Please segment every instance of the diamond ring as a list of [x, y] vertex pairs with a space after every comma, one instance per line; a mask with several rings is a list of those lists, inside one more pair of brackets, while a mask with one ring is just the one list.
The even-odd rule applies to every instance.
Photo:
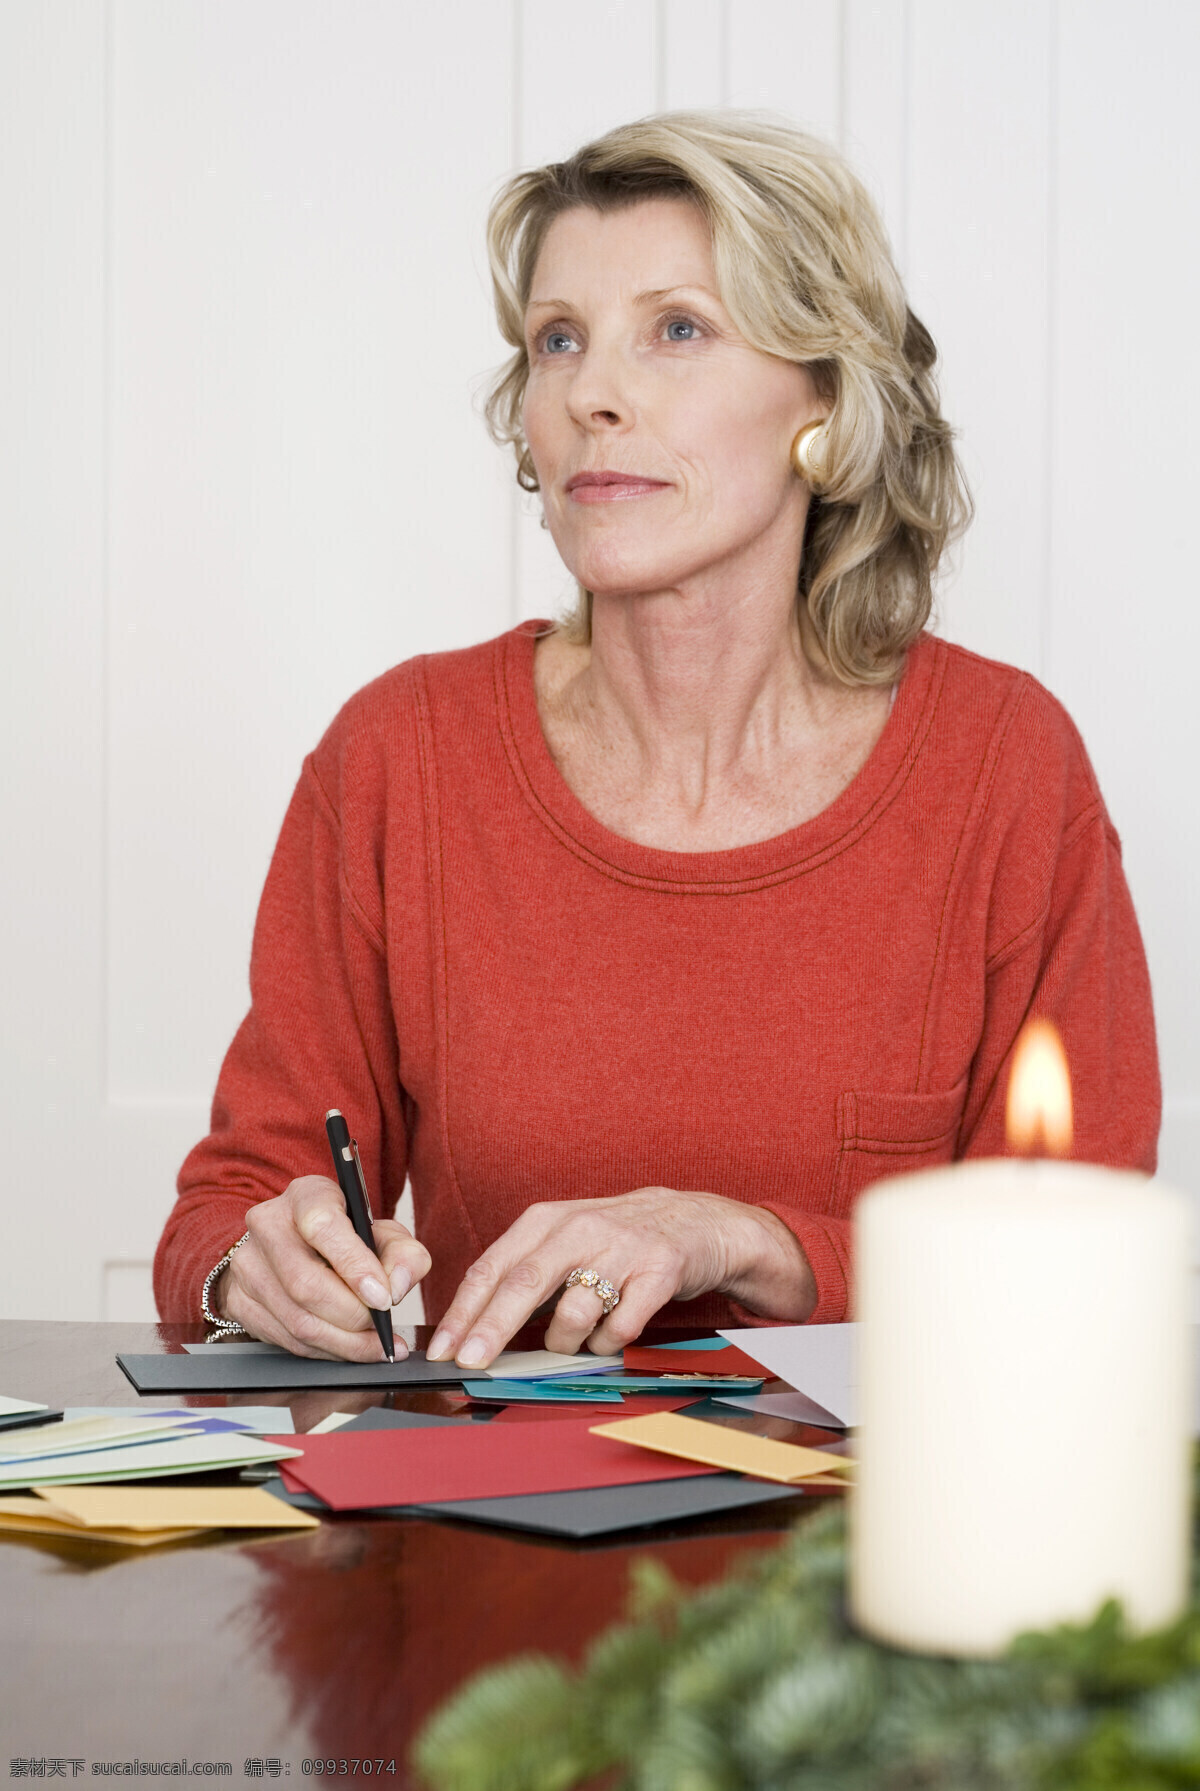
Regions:
[[585, 1287], [598, 1294], [603, 1303], [603, 1311], [605, 1318], [615, 1309], [621, 1297], [619, 1292], [611, 1281], [601, 1276], [595, 1270], [577, 1268], [571, 1272], [565, 1283], [565, 1288], [569, 1289], [577, 1285]]

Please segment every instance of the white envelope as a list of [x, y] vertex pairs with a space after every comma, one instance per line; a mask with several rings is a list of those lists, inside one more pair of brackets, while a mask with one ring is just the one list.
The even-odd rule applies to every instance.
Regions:
[[[855, 1348], [858, 1324], [851, 1322], [834, 1325], [763, 1326], [750, 1329], [722, 1329], [719, 1334], [824, 1411], [822, 1417], [804, 1420], [820, 1424], [831, 1420], [840, 1427], [851, 1428], [857, 1423], [858, 1411]], [[753, 1401], [754, 1409], [764, 1409], [761, 1395]]]
[[138, 1442], [160, 1436], [176, 1436], [187, 1427], [185, 1421], [171, 1417], [163, 1418], [152, 1412], [131, 1417], [86, 1418], [25, 1428], [0, 1435], [0, 1465], [32, 1458], [53, 1457], [115, 1446], [123, 1441]]
[[623, 1367], [623, 1355], [603, 1356], [592, 1354], [585, 1349], [573, 1355], [543, 1350], [521, 1352], [502, 1352], [487, 1370], [471, 1371], [472, 1378], [520, 1379], [555, 1378], [606, 1372]]
[[801, 1392], [749, 1395], [711, 1394], [712, 1398], [720, 1404], [808, 1425], [837, 1430], [847, 1429], [845, 1423]]

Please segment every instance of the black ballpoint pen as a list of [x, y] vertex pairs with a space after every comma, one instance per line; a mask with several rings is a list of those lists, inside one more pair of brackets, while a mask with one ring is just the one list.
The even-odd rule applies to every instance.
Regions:
[[[334, 1161], [336, 1174], [355, 1233], [374, 1255], [378, 1254], [373, 1236], [370, 1203], [355, 1140], [351, 1139], [346, 1120], [338, 1109], [330, 1109], [326, 1115], [326, 1131]], [[369, 1309], [387, 1361], [395, 1361], [393, 1328], [390, 1310]]]

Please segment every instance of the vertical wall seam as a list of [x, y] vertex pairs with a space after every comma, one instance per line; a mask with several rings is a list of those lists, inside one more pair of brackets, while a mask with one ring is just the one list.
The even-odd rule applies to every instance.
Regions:
[[[523, 0], [512, 0], [510, 15], [511, 42], [510, 49], [510, 167], [513, 172], [521, 168], [523, 159]], [[511, 621], [514, 625], [521, 620], [520, 588], [520, 488], [513, 477], [508, 510], [508, 554], [509, 612]]]
[[1046, 300], [1044, 456], [1043, 574], [1038, 632], [1039, 678], [1052, 686], [1054, 671], [1052, 660], [1055, 559], [1054, 516], [1054, 486], [1057, 458], [1057, 362], [1059, 299], [1059, 179], [1060, 0], [1053, 0], [1048, 13], [1047, 124], [1046, 164], [1045, 279]]
[[111, 933], [112, 808], [111, 797], [112, 748], [111, 633], [113, 401], [114, 376], [115, 284], [114, 256], [115, 104], [115, 0], [105, 0], [103, 15], [101, 230], [100, 328], [101, 336], [100, 401], [100, 537], [99, 552], [100, 668], [99, 767], [100, 780], [99, 975], [98, 1079], [102, 1106], [111, 1102], [111, 1058], [112, 964]]
[[511, 162], [514, 170], [520, 167], [523, 151], [522, 111], [523, 103], [523, 0], [512, 0], [510, 19], [511, 27], [510, 93], [511, 97], [510, 127], [511, 135], [510, 146]]
[[730, 70], [731, 30], [730, 12], [731, 0], [720, 0], [719, 21], [720, 97], [720, 106], [729, 107], [731, 93]]
[[835, 141], [843, 153], [847, 151], [848, 89], [848, 23], [849, 0], [836, 0], [837, 8], [836, 30], [837, 50], [836, 115]]
[[900, 234], [897, 255], [905, 282], [910, 279], [911, 227], [912, 147], [914, 96], [915, 31], [913, 0], [902, 0], [901, 106], [901, 134], [900, 151], [901, 197], [900, 214], [897, 222]]

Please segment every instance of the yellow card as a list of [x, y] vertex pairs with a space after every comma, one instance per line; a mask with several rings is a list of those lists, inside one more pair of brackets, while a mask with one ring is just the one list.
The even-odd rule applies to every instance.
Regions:
[[591, 1433], [728, 1470], [789, 1484], [817, 1477], [826, 1478], [854, 1465], [847, 1458], [749, 1434], [730, 1427], [665, 1412], [590, 1427]]
[[204, 1533], [203, 1529], [191, 1528], [136, 1531], [131, 1529], [85, 1529], [62, 1513], [57, 1513], [52, 1505], [36, 1497], [13, 1496], [0, 1498], [0, 1530], [16, 1534], [31, 1534], [117, 1544], [124, 1546], [146, 1547], [193, 1537]]
[[49, 1505], [80, 1527], [142, 1531], [175, 1528], [278, 1528], [311, 1529], [320, 1526], [316, 1515], [290, 1506], [259, 1487], [152, 1486], [132, 1484], [53, 1486], [43, 1495]]

